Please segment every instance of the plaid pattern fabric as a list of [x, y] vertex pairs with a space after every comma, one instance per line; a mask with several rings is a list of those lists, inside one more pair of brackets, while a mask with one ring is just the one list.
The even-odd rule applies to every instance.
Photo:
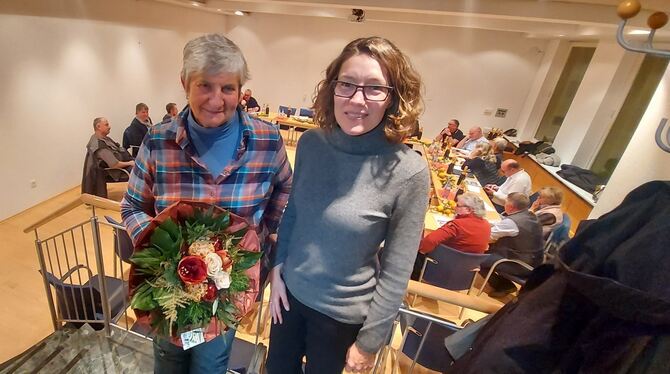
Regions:
[[247, 219], [256, 229], [262, 241], [267, 234], [275, 232], [289, 196], [292, 180], [292, 172], [282, 139], [277, 128], [238, 110], [241, 120], [242, 134], [236, 158], [217, 176], [212, 176], [200, 159], [196, 155], [195, 148], [187, 136], [186, 121], [190, 110], [184, 110], [175, 121], [155, 126], [150, 129], [139, 150], [129, 182], [127, 191], [121, 204], [123, 222], [134, 243], [153, 217], [177, 201], [195, 201], [217, 205]]

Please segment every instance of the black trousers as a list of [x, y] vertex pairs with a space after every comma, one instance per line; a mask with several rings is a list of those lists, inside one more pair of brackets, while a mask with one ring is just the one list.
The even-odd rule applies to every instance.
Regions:
[[306, 306], [298, 301], [287, 289], [290, 311], [282, 310], [283, 324], [273, 324], [271, 329], [269, 350], [266, 366], [268, 374], [295, 374], [302, 373], [302, 357], [306, 356], [305, 374], [341, 374], [344, 368], [347, 350], [355, 341], [362, 324], [348, 324], [337, 321], [328, 316]]

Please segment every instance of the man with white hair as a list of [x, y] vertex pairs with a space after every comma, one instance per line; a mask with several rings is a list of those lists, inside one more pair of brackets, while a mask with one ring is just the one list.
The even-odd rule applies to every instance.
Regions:
[[246, 89], [241, 99], [240, 104], [245, 112], [259, 112], [261, 108], [256, 99], [252, 96], [252, 92], [251, 89]]
[[480, 126], [469, 128], [468, 135], [461, 140], [457, 145], [457, 148], [465, 150], [469, 153], [473, 151], [476, 145], [481, 142], [488, 142], [488, 140], [483, 136], [483, 132]]
[[[102, 197], [107, 198], [107, 194], [106, 181], [120, 182], [128, 180], [128, 174], [119, 169], [126, 169], [129, 173], [134, 165], [132, 157], [121, 145], [109, 137], [111, 127], [108, 120], [102, 116], [94, 119], [93, 123], [94, 133], [90, 138], [87, 147], [87, 154], [85, 162], [81, 188], [82, 193], [87, 193]], [[112, 168], [105, 175], [102, 168]]]
[[459, 251], [469, 253], [483, 253], [488, 249], [489, 239], [491, 229], [489, 223], [484, 217], [486, 212], [484, 203], [480, 197], [474, 193], [468, 192], [459, 196], [456, 207], [456, 214], [455, 218], [423, 238], [419, 247], [419, 253], [415, 262], [414, 269], [412, 273], [411, 279], [418, 280], [420, 275], [421, 270], [427, 254], [433, 251], [438, 245], [442, 244]]

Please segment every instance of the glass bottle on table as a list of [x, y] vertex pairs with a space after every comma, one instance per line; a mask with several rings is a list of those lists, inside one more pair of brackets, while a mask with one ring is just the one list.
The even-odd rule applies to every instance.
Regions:
[[447, 174], [452, 175], [453, 175], [455, 166], [456, 164], [456, 160], [455, 158], [451, 158], [447, 170]]

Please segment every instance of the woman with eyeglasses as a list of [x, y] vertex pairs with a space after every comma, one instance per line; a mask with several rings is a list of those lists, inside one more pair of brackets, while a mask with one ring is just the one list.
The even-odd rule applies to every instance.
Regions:
[[400, 141], [410, 132], [422, 109], [421, 81], [405, 55], [389, 41], [378, 36], [353, 40], [327, 68], [325, 79], [318, 84], [314, 101], [315, 123], [321, 128], [304, 132], [298, 143], [292, 192], [280, 227], [276, 255], [270, 275], [272, 286], [270, 309], [273, 320], [267, 366], [269, 374], [301, 373], [302, 359], [306, 355], [305, 373], [341, 373], [344, 368], [354, 372], [366, 371], [372, 368], [376, 354], [386, 341], [404, 294], [420, 240], [428, 200], [429, 172], [424, 160]]

